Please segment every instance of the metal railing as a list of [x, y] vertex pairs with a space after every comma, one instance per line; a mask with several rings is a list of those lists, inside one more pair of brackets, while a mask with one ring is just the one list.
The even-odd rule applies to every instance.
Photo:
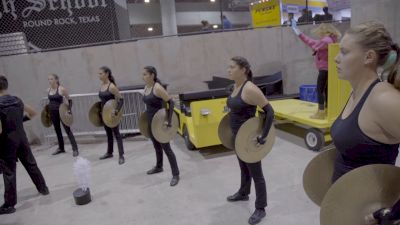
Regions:
[[[91, 106], [96, 102], [100, 101], [97, 93], [89, 93], [85, 94], [74, 94], [69, 96], [73, 102], [72, 112], [74, 117], [74, 121], [71, 128], [75, 136], [94, 135], [105, 135], [105, 131], [103, 127], [96, 127], [89, 121], [88, 114]], [[142, 100], [143, 96], [143, 90], [130, 90], [126, 91], [120, 91], [124, 99], [124, 104], [122, 108], [123, 114], [122, 120], [119, 126], [121, 134], [130, 134], [139, 133], [139, 127], [138, 123], [140, 115], [145, 109], [145, 105]], [[42, 130], [47, 144], [54, 142], [56, 139], [56, 135], [53, 126], [46, 128], [42, 125]], [[47, 97], [41, 100], [41, 106], [44, 107], [49, 101]], [[65, 131], [63, 134], [66, 137]]]

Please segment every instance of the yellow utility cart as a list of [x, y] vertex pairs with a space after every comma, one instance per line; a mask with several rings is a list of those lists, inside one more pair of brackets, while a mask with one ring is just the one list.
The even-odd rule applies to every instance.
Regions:
[[[182, 135], [185, 141], [186, 146], [190, 150], [212, 146], [219, 145], [221, 144], [218, 134], [218, 127], [220, 122], [229, 110], [226, 105], [227, 97], [229, 93], [226, 88], [216, 88], [210, 90], [195, 92], [182, 93], [175, 97], [174, 101], [176, 102], [175, 112], [177, 113], [179, 120], [179, 126], [178, 133]], [[299, 95], [283, 96], [283, 89], [282, 74], [279, 72], [274, 74], [265, 76], [255, 77], [254, 82], [261, 90], [269, 95], [269, 98], [279, 99], [284, 98], [292, 98]], [[224, 81], [223, 86], [229, 85]]]
[[339, 51], [339, 44], [331, 44], [328, 49], [329, 53], [328, 82], [328, 96], [327, 115], [326, 119], [321, 120], [317, 119], [312, 119], [309, 117], [316, 112], [318, 108], [318, 104], [316, 103], [309, 102], [296, 99], [290, 99], [271, 101], [271, 104], [275, 112], [275, 118], [279, 124], [279, 122], [287, 122], [307, 128], [307, 132], [304, 138], [306, 146], [310, 149], [316, 151], [318, 151], [325, 146], [325, 143], [331, 141], [330, 131], [330, 127], [341, 112], [345, 105], [351, 91], [351, 87], [347, 81], [339, 80], [338, 77], [336, 66], [334, 59]]
[[[178, 115], [180, 125], [177, 133], [181, 134], [185, 141], [186, 146], [189, 150], [193, 150], [200, 148], [217, 145], [221, 145], [218, 134], [218, 126], [220, 122], [227, 112], [226, 103], [226, 97], [222, 97], [224, 98], [219, 98], [202, 100], [198, 100], [190, 102], [189, 106], [184, 105], [182, 110], [178, 108], [175, 108], [175, 111]], [[225, 90], [221, 90], [221, 92], [226, 92]]]

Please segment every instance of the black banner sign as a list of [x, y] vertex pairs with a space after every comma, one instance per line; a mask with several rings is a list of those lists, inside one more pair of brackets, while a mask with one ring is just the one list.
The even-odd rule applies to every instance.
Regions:
[[25, 33], [28, 42], [41, 49], [45, 49], [92, 43], [110, 41], [119, 39], [115, 10], [114, 0], [0, 0], [0, 34], [20, 32]]

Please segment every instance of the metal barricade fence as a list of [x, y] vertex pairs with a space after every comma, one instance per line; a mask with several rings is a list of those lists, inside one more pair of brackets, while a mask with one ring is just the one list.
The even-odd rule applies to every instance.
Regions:
[[[89, 93], [85, 94], [74, 94], [69, 96], [73, 102], [72, 112], [74, 117], [74, 121], [71, 128], [75, 136], [94, 135], [105, 135], [105, 131], [103, 127], [96, 127], [89, 121], [88, 114], [91, 106], [96, 102], [100, 101], [97, 93]], [[142, 99], [143, 97], [143, 90], [129, 90], [120, 92], [124, 99], [124, 104], [122, 108], [123, 112], [123, 117], [119, 126], [121, 134], [135, 133], [139, 133], [139, 126], [138, 124], [140, 115], [145, 109], [145, 105]], [[46, 144], [56, 141], [56, 135], [53, 126], [47, 128], [42, 125], [42, 130], [44, 135]], [[43, 98], [41, 102], [42, 109], [49, 102], [48, 98]], [[65, 138], [67, 133], [63, 132]]]

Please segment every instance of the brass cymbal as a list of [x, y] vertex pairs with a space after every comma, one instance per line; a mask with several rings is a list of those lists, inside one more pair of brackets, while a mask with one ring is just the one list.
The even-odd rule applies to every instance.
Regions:
[[353, 170], [344, 175], [335, 182], [326, 194], [321, 204], [320, 217], [320, 221], [321, 225], [365, 225], [365, 216], [383, 207], [392, 207], [395, 202], [400, 198], [400, 168], [392, 165], [376, 164], [361, 167]]
[[119, 111], [117, 115], [113, 115], [113, 112], [117, 105], [117, 101], [113, 99], [112, 99], [108, 101], [107, 101], [105, 105], [103, 107], [102, 113], [102, 117], [104, 124], [108, 127], [112, 128], [116, 127], [120, 124], [122, 117], [123, 113], [122, 110]]
[[50, 114], [49, 105], [47, 104], [43, 109], [41, 113], [41, 121], [43, 125], [43, 126], [47, 128], [52, 126], [52, 123]]
[[261, 145], [257, 145], [256, 137], [262, 133], [263, 125], [262, 119], [257, 117], [253, 117], [246, 121], [240, 128], [236, 136], [235, 143], [235, 150], [239, 158], [245, 162], [250, 163], [254, 163], [262, 160], [272, 149], [275, 139], [276, 135], [274, 126], [272, 125], [266, 140], [265, 144]]
[[227, 148], [230, 149], [234, 149], [234, 136], [232, 132], [232, 130], [230, 126], [230, 115], [228, 112], [222, 119], [219, 124], [218, 128], [218, 132], [219, 138], [222, 144], [223, 145]]
[[59, 108], [59, 112], [61, 120], [66, 126], [70, 127], [73, 123], [73, 117], [72, 113], [68, 113], [68, 108], [67, 104], [63, 103], [64, 104], [61, 104]]
[[320, 153], [311, 160], [308, 164], [303, 174], [303, 187], [307, 195], [315, 204], [320, 205], [326, 193], [332, 185], [332, 178], [334, 170], [334, 162], [336, 157], [337, 151], [334, 147], [333, 149], [326, 150]]
[[174, 138], [178, 130], [179, 122], [176, 113], [173, 113], [172, 119], [171, 122], [171, 127], [167, 127], [166, 125], [167, 119], [167, 115], [165, 111], [165, 109], [160, 109], [154, 116], [151, 123], [151, 130], [154, 137], [158, 142], [163, 143], [167, 143]]
[[94, 126], [99, 127], [104, 126], [104, 124], [101, 115], [101, 102], [97, 102], [93, 104], [90, 109], [89, 112], [88, 117], [89, 115], [89, 120]]
[[141, 134], [148, 138], [150, 138], [150, 134], [148, 120], [148, 116], [147, 112], [143, 112], [140, 116], [139, 121], [139, 129], [141, 133]]

